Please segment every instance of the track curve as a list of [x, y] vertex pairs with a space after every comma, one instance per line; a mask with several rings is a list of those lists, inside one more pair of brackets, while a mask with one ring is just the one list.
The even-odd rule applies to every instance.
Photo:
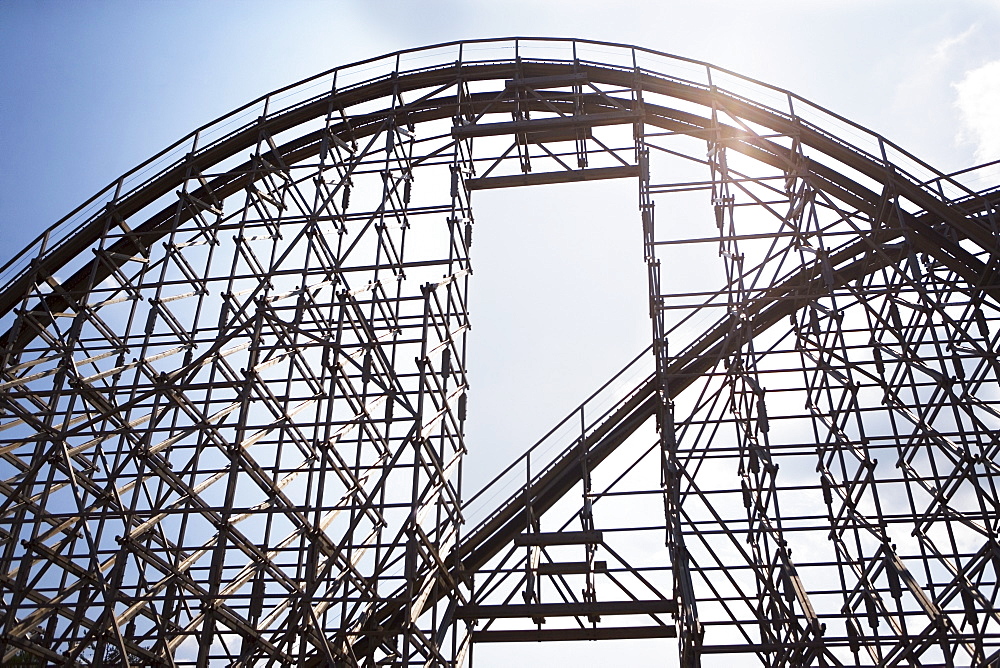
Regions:
[[[271, 94], [208, 125], [127, 175], [50, 229], [0, 270], [0, 347], [4, 355], [2, 436], [3, 654], [107, 666], [127, 655], [149, 665], [289, 663], [352, 665], [371, 660], [425, 665], [460, 660], [475, 635], [454, 611], [468, 602], [462, 585], [579, 484], [649, 418], [656, 416], [663, 450], [663, 486], [683, 663], [693, 666], [713, 652], [750, 651], [766, 666], [830, 661], [897, 660], [960, 644], [973, 664], [997, 647], [995, 593], [926, 594], [936, 585], [905, 585], [917, 603], [901, 605], [897, 619], [929, 615], [931, 631], [896, 631], [892, 639], [861, 642], [850, 612], [835, 617], [826, 640], [805, 588], [789, 583], [780, 613], [760, 602], [759, 620], [703, 620], [684, 545], [699, 533], [678, 503], [695, 476], [691, 451], [676, 450], [673, 405], [711, 379], [726, 376], [739, 437], [744, 500], [763, 490], [747, 512], [779, 546], [751, 567], [787, 574], [795, 569], [770, 524], [783, 517], [764, 500], [779, 467], [748, 472], [741, 460], [768, 438], [767, 418], [736, 408], [743, 395], [764, 398], [757, 379], [767, 365], [754, 351], [789, 316], [796, 336], [803, 313], [862, 312], [865, 292], [885, 301], [860, 361], [822, 362], [831, 377], [856, 372], [847, 389], [890, 385], [867, 372], [869, 362], [885, 374], [876, 332], [899, 334], [905, 363], [923, 370], [960, 353], [924, 358], [905, 342], [941, 328], [979, 327], [978, 341], [949, 344], [987, 361], [995, 348], [991, 310], [1000, 305], [995, 190], [975, 192], [887, 141], [796, 96], [708, 65], [636, 47], [588, 41], [513, 38], [434, 45], [332, 70]], [[464, 451], [466, 301], [473, 212], [470, 193], [478, 189], [611, 178], [639, 178], [657, 371], [469, 534], [461, 530], [462, 494], [453, 479]], [[694, 335], [670, 323], [659, 253], [674, 242], [654, 232], [653, 203], [683, 187], [711, 191], [726, 279], [683, 313], [728, 302], [727, 315]], [[967, 458], [993, 480], [996, 455], [988, 439], [995, 368], [956, 362], [948, 406], [972, 413], [974, 426], [946, 437], [986, 449]], [[919, 289], [919, 262], [947, 275], [915, 312], [938, 324], [887, 324], [898, 294]], [[667, 156], [711, 173], [708, 181], [657, 182], [659, 160]], [[734, 207], [747, 206], [778, 219], [777, 227], [736, 234]], [[969, 478], [983, 508], [972, 523], [996, 525], [995, 493]], [[733, 244], [793, 236], [795, 249], [742, 252]], [[743, 645], [706, 641], [703, 621], [743, 633]], [[992, 621], [947, 622], [954, 601]], [[877, 598], [891, 568], [875, 565], [868, 581]], [[836, 135], [838, 125], [858, 132], [867, 146]], [[877, 558], [904, 564], [892, 545]], [[851, 308], [823, 305], [851, 294]], [[147, 179], [140, 175], [158, 162], [169, 163]], [[679, 354], [667, 355], [667, 340], [681, 342]], [[828, 427], [845, 444], [847, 426]], [[845, 588], [845, 612], [859, 606]], [[914, 422], [927, 433], [930, 413]], [[955, 563], [969, 557], [955, 546]]]

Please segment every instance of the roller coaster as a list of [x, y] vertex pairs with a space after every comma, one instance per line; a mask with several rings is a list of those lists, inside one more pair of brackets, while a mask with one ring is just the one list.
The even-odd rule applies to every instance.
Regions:
[[[121, 177], [43, 233], [0, 268], [0, 654], [4, 665], [126, 666], [474, 666], [474, 647], [488, 643], [651, 642], [680, 666], [990, 666], [1000, 664], [1000, 400], [997, 188], [995, 164], [945, 175], [878, 134], [788, 92], [708, 64], [633, 46], [574, 39], [513, 38], [456, 42], [404, 51], [340, 67], [268, 94], [198, 129]], [[477, 191], [609, 180], [633, 181], [638, 197], [622, 203], [619, 225], [641, 227], [649, 310], [650, 346], [533, 444], [512, 444], [521, 455], [480, 490], [462, 489], [469, 388], [466, 351]]]

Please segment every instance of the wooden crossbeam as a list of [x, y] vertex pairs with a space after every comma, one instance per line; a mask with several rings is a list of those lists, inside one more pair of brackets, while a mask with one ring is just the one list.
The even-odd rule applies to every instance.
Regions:
[[642, 114], [630, 111], [609, 112], [545, 118], [495, 123], [482, 123], [456, 126], [452, 128], [451, 135], [456, 139], [464, 139], [475, 137], [507, 135], [530, 132], [552, 131], [558, 129], [582, 129], [610, 125], [635, 123], [642, 120]]
[[588, 544], [597, 544], [602, 542], [603, 538], [602, 531], [562, 531], [560, 532], [520, 534], [514, 537], [514, 544], [520, 546], [542, 546]]
[[537, 618], [567, 616], [582, 616], [668, 614], [676, 613], [677, 607], [675, 600], [655, 600], [557, 603], [532, 604], [476, 605], [459, 606], [456, 610], [455, 617], [460, 619]]
[[553, 641], [598, 640], [629, 639], [676, 638], [676, 627], [672, 625], [661, 626], [549, 629], [513, 630], [495, 630], [473, 631], [472, 636], [473, 642], [530, 642]]
[[638, 166], [612, 167], [523, 174], [505, 176], [465, 179], [465, 185], [468, 190], [479, 190], [510, 187], [588, 181], [621, 178], [636, 177], [640, 174]]
[[[588, 562], [583, 561], [581, 562], [543, 563], [538, 566], [537, 570], [540, 575], [558, 575], [585, 574], [592, 571]], [[595, 561], [593, 565], [593, 572], [607, 572], [607, 561]]]
[[592, 131], [590, 127], [584, 128], [571, 128], [528, 132], [523, 134], [523, 139], [522, 143], [535, 144], [542, 144], [591, 139], [593, 135]]
[[532, 77], [518, 78], [505, 81], [505, 87], [529, 87], [534, 89], [560, 87], [588, 84], [591, 79], [587, 73], [580, 72], [560, 75]]

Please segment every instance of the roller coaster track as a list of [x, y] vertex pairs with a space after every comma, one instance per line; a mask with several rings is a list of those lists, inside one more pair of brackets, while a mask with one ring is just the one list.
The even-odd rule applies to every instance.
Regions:
[[[273, 93], [205, 126], [121, 178], [51, 228], [1, 268], [0, 625], [3, 660], [92, 665], [459, 665], [473, 643], [676, 638], [681, 666], [711, 665], [733, 653], [756, 665], [993, 665], [1000, 655], [997, 340], [997, 188], [970, 186], [990, 165], [943, 175], [887, 140], [789, 93], [708, 65], [630, 46], [575, 40], [517, 38], [438, 44], [337, 68]], [[475, 190], [602, 180], [638, 180], [652, 331], [651, 349], [613, 380], [467, 502], [460, 485], [467, 384], [464, 356]], [[700, 195], [708, 233], [656, 222], [671, 201]], [[717, 249], [717, 272], [690, 288], [674, 249]], [[634, 547], [656, 531], [666, 552]], [[656, 443], [641, 445], [643, 428], [655, 420]], [[650, 497], [663, 507], [650, 518]]]

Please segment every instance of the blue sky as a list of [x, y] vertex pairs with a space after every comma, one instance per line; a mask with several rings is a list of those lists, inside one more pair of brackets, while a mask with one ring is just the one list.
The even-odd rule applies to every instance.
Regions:
[[[996, 0], [830, 0], [599, 2], [589, 0], [348, 1], [123, 0], [0, 0], [0, 209], [0, 263], [67, 212], [128, 169], [193, 129], [268, 91], [330, 67], [400, 49], [456, 39], [515, 35], [570, 36], [635, 44], [706, 61], [788, 89], [879, 132], [941, 169], [954, 170], [1000, 156], [1000, 132], [993, 121], [1000, 101], [1000, 3]], [[648, 338], [642, 263], [634, 211], [611, 207], [597, 189], [570, 203], [535, 193], [493, 208], [485, 217], [498, 222], [476, 239], [477, 277], [471, 367], [470, 447], [514, 451], [525, 445], [645, 345]], [[595, 269], [607, 252], [632, 257], [611, 280]], [[544, 287], [519, 290], [517, 303], [505, 296], [512, 283]], [[621, 234], [606, 222], [621, 217]], [[571, 222], [585, 218], [584, 235]]]

